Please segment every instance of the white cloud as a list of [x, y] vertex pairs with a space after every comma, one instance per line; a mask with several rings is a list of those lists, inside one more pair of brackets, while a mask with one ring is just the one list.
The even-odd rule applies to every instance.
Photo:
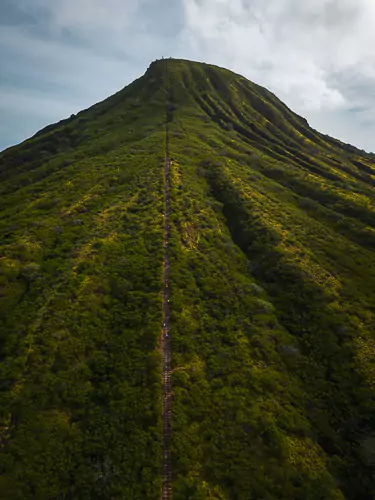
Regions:
[[[330, 113], [335, 113], [335, 121], [337, 125], [337, 112], [343, 112], [362, 103], [375, 113], [375, 100], [373, 96], [367, 100], [361, 93], [349, 92], [347, 78], [348, 73], [356, 72], [358, 82], [363, 78], [375, 82], [375, 3], [370, 0], [183, 0], [186, 21], [184, 38], [190, 49], [199, 59], [228, 67], [271, 90], [299, 113], [327, 118], [328, 122]], [[366, 146], [375, 150], [375, 145], [369, 137]], [[375, 118], [371, 125], [375, 130]], [[329, 133], [333, 133], [328, 124]]]

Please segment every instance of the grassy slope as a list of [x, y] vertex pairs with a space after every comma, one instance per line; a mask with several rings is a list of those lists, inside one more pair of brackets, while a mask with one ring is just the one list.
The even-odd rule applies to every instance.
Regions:
[[374, 388], [374, 309], [375, 271], [374, 262], [375, 170], [373, 157], [309, 129], [306, 122], [289, 111], [273, 95], [230, 72], [206, 65], [172, 61], [169, 68], [172, 173], [174, 190], [172, 292], [174, 363], [174, 420], [175, 498], [301, 499], [340, 498], [373, 498]]
[[[228, 71], [201, 64], [169, 60], [169, 105], [172, 193], [171, 281], [174, 370], [173, 437], [175, 499], [342, 499], [373, 498], [374, 432], [374, 251], [375, 234], [374, 157], [313, 131], [269, 92]], [[156, 348], [161, 324], [162, 215], [163, 208], [162, 163], [165, 155], [163, 63], [158, 62], [142, 77], [117, 95], [57, 125], [49, 127], [27, 142], [0, 155], [0, 311], [1, 466], [0, 498], [158, 498], [160, 490], [160, 358]]]
[[0, 355], [1, 419], [0, 498], [13, 499], [38, 498], [158, 498], [160, 487], [160, 357], [155, 348], [158, 344], [161, 323], [162, 223], [163, 204], [162, 175], [165, 147], [165, 106], [163, 72], [154, 66], [146, 75], [118, 94], [69, 120], [47, 129], [28, 141], [0, 155], [0, 232], [1, 236], [0, 285]]

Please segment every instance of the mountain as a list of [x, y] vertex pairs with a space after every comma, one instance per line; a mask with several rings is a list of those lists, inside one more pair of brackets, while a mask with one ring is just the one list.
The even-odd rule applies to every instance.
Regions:
[[[107, 100], [43, 130], [30, 139], [0, 154], [0, 499], [160, 499], [165, 464], [171, 470], [173, 499], [301, 499], [374, 499], [375, 491], [375, 157], [316, 131], [267, 90], [230, 71], [210, 65], [171, 59], [154, 61], [142, 77]], [[162, 413], [165, 403], [161, 334], [165, 317], [165, 259], [168, 254], [168, 319], [172, 360], [171, 430], [166, 442]], [[172, 462], [165, 462], [166, 445]], [[170, 215], [164, 204], [170, 196]]]

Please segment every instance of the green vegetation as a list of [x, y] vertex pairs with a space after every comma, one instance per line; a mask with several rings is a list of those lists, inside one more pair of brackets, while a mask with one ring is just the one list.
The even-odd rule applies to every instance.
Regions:
[[[173, 352], [173, 389], [172, 450], [175, 499], [297, 500], [369, 500], [375, 497], [375, 393], [375, 157], [316, 132], [268, 91], [225, 69], [180, 60], [154, 62], [144, 76], [108, 100], [44, 130], [26, 142], [0, 154], [0, 498], [158, 499], [161, 485], [161, 370], [159, 344], [162, 318], [161, 303], [163, 246], [163, 164], [165, 152], [165, 116], [169, 122], [171, 167], [171, 321]], [[165, 114], [165, 64], [168, 64], [167, 110]]]
[[[0, 277], [1, 343], [0, 402], [1, 412], [0, 499], [103, 498], [158, 498], [161, 483], [160, 474], [161, 393], [159, 341], [161, 318], [161, 274], [163, 254], [163, 193], [162, 174], [165, 146], [165, 110], [164, 83], [155, 67], [153, 81], [152, 72], [110, 99], [17, 147], [4, 152], [1, 158], [0, 211], [1, 243]], [[63, 141], [67, 137], [78, 138], [71, 144]]]
[[172, 62], [169, 71], [170, 96], [175, 108], [171, 122], [173, 209], [172, 314], [174, 366], [174, 436], [175, 498], [300, 499], [374, 498], [375, 488], [373, 475], [375, 426], [374, 315], [375, 268], [374, 261], [375, 172], [374, 157], [314, 132], [304, 120], [295, 115], [267, 91], [224, 69], [182, 61]]

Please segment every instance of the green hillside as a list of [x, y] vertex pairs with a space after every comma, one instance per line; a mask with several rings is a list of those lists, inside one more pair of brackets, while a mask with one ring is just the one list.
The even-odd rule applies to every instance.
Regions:
[[319, 133], [266, 90], [229, 71], [200, 63], [170, 59], [152, 63], [145, 75], [111, 98], [36, 134], [33, 138], [0, 154], [0, 499], [159, 499], [161, 487], [161, 352], [164, 209], [163, 170], [166, 147], [166, 120], [169, 128], [171, 199], [170, 274], [173, 371], [172, 448], [174, 499], [290, 500], [374, 499], [375, 487], [375, 156]]

